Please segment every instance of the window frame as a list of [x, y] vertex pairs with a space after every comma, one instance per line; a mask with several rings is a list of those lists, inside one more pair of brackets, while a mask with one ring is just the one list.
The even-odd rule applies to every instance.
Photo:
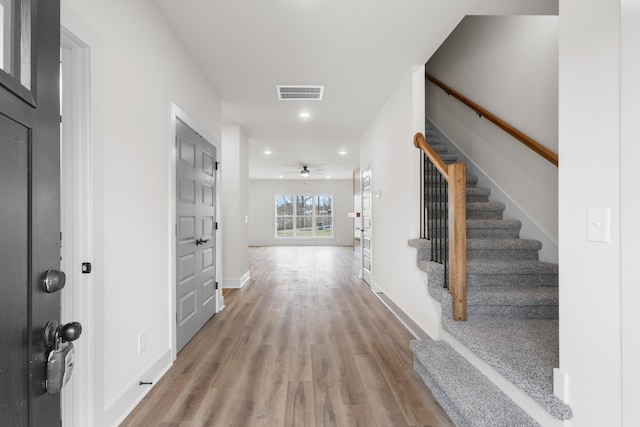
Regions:
[[[275, 239], [330, 239], [334, 238], [334, 204], [335, 198], [333, 194], [326, 193], [318, 194], [286, 194], [282, 193], [274, 195], [275, 233]], [[291, 214], [286, 213], [286, 207], [284, 215], [278, 212], [279, 201], [283, 200], [287, 200], [289, 197], [292, 201], [293, 209]], [[288, 229], [279, 230], [280, 223], [287, 225], [286, 218], [291, 218], [291, 234], [285, 233]], [[311, 207], [305, 202], [311, 197]], [[327, 209], [320, 211], [321, 207], [327, 207], [327, 198], [329, 203]], [[299, 213], [299, 206], [304, 208], [302, 214]], [[301, 231], [310, 228], [310, 234], [306, 231]], [[320, 205], [320, 200], [324, 200], [321, 206]], [[322, 226], [322, 230], [318, 229]]]

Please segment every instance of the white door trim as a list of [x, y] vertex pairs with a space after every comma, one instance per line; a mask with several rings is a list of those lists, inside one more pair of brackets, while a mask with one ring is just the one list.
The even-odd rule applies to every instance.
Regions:
[[[104, 282], [103, 267], [104, 263], [103, 202], [103, 154], [102, 119], [98, 112], [101, 104], [101, 49], [97, 38], [90, 30], [67, 11], [64, 5], [61, 10], [61, 44], [64, 49], [65, 71], [65, 92], [69, 101], [65, 103], [63, 114], [65, 122], [62, 149], [66, 180], [61, 182], [65, 213], [63, 219], [68, 237], [63, 236], [66, 269], [69, 279], [62, 300], [61, 322], [76, 320], [83, 324], [83, 334], [76, 344], [76, 363], [70, 387], [63, 393], [62, 408], [63, 424], [70, 427], [89, 426], [102, 427], [104, 418]], [[92, 262], [93, 268], [92, 274], [81, 274], [81, 262]]]
[[[208, 131], [194, 120], [172, 101], [170, 105], [169, 136], [169, 181], [168, 185], [169, 215], [169, 222], [168, 226], [170, 238], [169, 247], [169, 257], [170, 261], [168, 274], [169, 280], [169, 286], [170, 312], [168, 317], [169, 323], [168, 327], [171, 332], [171, 341], [169, 345], [171, 349], [171, 361], [175, 361], [177, 353], [176, 296], [176, 175], [176, 121], [179, 119], [200, 135], [216, 148], [216, 159], [222, 159], [222, 149], [220, 141], [210, 135]], [[216, 232], [216, 266], [215, 279], [217, 283], [221, 283], [222, 271], [222, 249], [220, 195], [220, 189], [221, 167], [216, 172], [216, 216], [219, 226]], [[216, 290], [217, 314], [224, 306], [224, 301], [222, 295], [222, 285]]]

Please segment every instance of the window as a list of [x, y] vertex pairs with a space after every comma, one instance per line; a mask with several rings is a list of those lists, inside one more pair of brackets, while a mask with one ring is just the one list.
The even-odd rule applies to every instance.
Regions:
[[276, 217], [276, 238], [322, 238], [333, 237], [333, 204], [331, 195], [277, 195], [275, 199]]

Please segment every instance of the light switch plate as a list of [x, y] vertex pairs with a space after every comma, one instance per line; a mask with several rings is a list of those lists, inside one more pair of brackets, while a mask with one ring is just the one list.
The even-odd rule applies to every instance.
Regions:
[[146, 349], [147, 342], [146, 332], [141, 332], [138, 336], [138, 354], [142, 354]]
[[587, 241], [593, 242], [610, 243], [610, 208], [588, 208], [588, 221], [587, 226], [588, 230], [587, 237]]

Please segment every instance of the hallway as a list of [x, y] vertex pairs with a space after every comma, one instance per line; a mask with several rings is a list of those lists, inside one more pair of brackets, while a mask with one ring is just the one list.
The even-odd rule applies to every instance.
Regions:
[[243, 289], [225, 291], [226, 308], [212, 318], [179, 355], [173, 366], [120, 426], [274, 426], [452, 426], [450, 421], [413, 369], [413, 355], [409, 349], [409, 341], [413, 338], [358, 277], [358, 259], [350, 247], [292, 247], [251, 247], [249, 254], [251, 279]]

